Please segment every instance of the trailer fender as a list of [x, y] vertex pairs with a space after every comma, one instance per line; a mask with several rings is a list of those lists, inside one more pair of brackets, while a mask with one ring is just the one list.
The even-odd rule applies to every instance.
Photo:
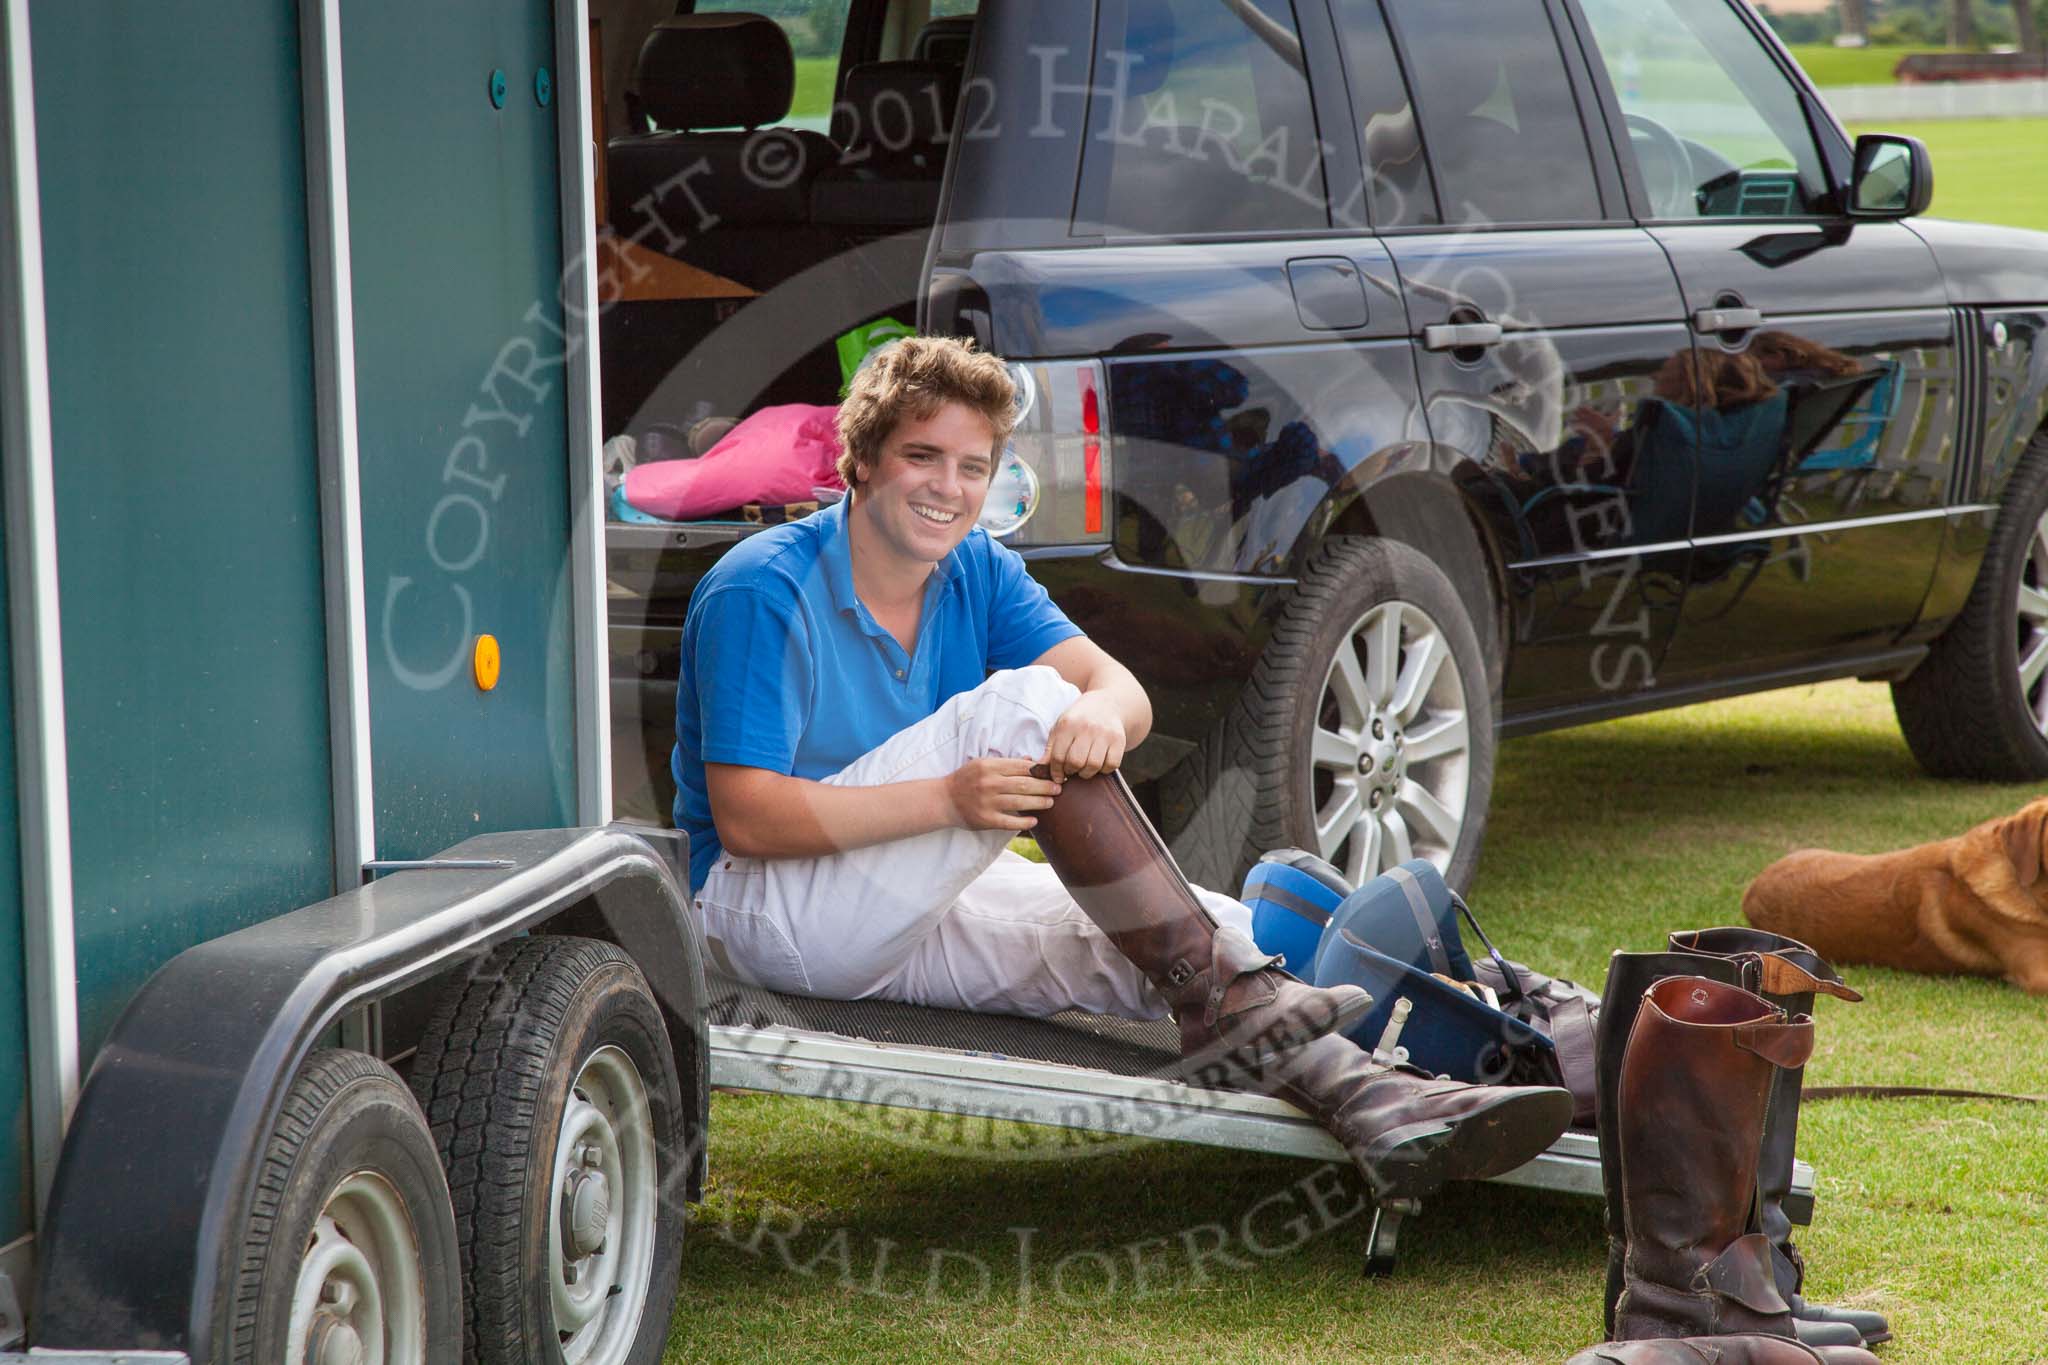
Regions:
[[310, 1052], [352, 1009], [471, 961], [517, 933], [548, 928], [561, 911], [579, 931], [602, 930], [637, 960], [668, 1016], [683, 1081], [694, 1086], [693, 1179], [701, 1170], [708, 1058], [702, 945], [687, 907], [686, 841], [678, 834], [616, 826], [478, 835], [436, 857], [434, 866], [391, 873], [364, 887], [188, 949], [156, 971], [121, 1016], [86, 1080], [60, 1160], [40, 1244], [36, 1341], [43, 1347], [161, 1349], [211, 1361], [227, 1341], [225, 1307], [236, 1270], [233, 1260], [259, 1171], [263, 1145], [294, 1075]]

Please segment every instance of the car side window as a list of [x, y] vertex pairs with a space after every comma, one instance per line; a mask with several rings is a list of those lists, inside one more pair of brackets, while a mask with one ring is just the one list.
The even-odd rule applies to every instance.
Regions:
[[1411, 81], [1424, 144], [1439, 192], [1443, 220], [1447, 225], [1530, 224], [1598, 221], [1603, 215], [1584, 126], [1555, 32], [1541, 0], [1390, 0], [1389, 8]]
[[1079, 233], [1170, 235], [1327, 229], [1329, 214], [1318, 136], [1296, 18], [1288, 0], [1104, 0], [1097, 44], [1074, 228]]
[[[1381, 228], [1433, 225], [1440, 222], [1435, 188], [1423, 149], [1413, 106], [1379, 0], [1338, 0], [1336, 11], [1342, 30], [1343, 55], [1353, 104], [1359, 121], [1369, 187], [1372, 225]], [[1364, 225], [1355, 205], [1339, 205], [1338, 219], [1346, 227]]]
[[1828, 181], [1795, 86], [1725, 0], [1582, 0], [1582, 9], [1624, 115], [1628, 145], [1654, 217], [1666, 219], [1799, 217], [1824, 212]]

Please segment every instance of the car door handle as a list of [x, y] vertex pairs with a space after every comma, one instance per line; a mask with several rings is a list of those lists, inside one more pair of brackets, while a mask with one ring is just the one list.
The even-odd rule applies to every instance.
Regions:
[[1717, 334], [1752, 330], [1762, 325], [1765, 317], [1760, 310], [1748, 307], [1710, 307], [1697, 310], [1692, 317], [1693, 326], [1700, 334]]
[[1502, 325], [1495, 323], [1432, 324], [1423, 329], [1422, 337], [1425, 350], [1438, 351], [1485, 348], [1500, 343], [1504, 335]]

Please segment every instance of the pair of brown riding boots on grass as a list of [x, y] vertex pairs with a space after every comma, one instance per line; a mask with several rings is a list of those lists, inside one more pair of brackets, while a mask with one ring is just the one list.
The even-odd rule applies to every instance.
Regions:
[[1805, 1265], [1791, 1239], [1784, 1202], [1791, 1192], [1802, 1069], [1813, 1047], [1812, 1007], [1817, 992], [1858, 1001], [1830, 964], [1799, 942], [1752, 929], [1720, 928], [1670, 935], [1669, 952], [1614, 954], [1598, 1023], [1598, 1112], [1609, 1240], [1606, 1322], [1609, 1343], [1575, 1355], [1567, 1365], [1876, 1365], [1865, 1346], [1890, 1339], [1889, 1327], [1879, 1314], [1818, 1306], [1801, 1298]]
[[1378, 1199], [1417, 1198], [1453, 1179], [1482, 1179], [1512, 1170], [1543, 1152], [1569, 1125], [1573, 1101], [1563, 1088], [1474, 1085], [1435, 1079], [1413, 1068], [1383, 1063], [1339, 1033], [1371, 1007], [1371, 998], [1357, 986], [1314, 988], [1291, 976], [1241, 932], [1218, 925], [1189, 886], [1119, 774], [1069, 779], [1033, 830], [1042, 853], [1081, 908], [1164, 995], [1180, 1025], [1182, 1051], [1196, 1080], [1275, 1095], [1308, 1113], [1343, 1145]]

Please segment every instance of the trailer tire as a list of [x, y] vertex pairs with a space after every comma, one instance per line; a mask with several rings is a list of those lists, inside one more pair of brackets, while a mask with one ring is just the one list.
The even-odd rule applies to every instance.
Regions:
[[616, 945], [590, 939], [549, 935], [519, 940], [499, 948], [442, 998], [422, 1040], [411, 1076], [447, 1170], [453, 1198], [465, 1296], [464, 1359], [484, 1365], [653, 1365], [662, 1355], [681, 1266], [683, 1180], [687, 1177], [681, 1088], [664, 1020], [637, 965]]
[[361, 1052], [331, 1050], [314, 1053], [297, 1074], [266, 1143], [259, 1181], [242, 1241], [230, 1318], [231, 1360], [244, 1365], [354, 1358], [357, 1350], [393, 1365], [441, 1365], [459, 1350], [461, 1315], [456, 1238], [449, 1193], [432, 1139], [410, 1091], [387, 1065]]

